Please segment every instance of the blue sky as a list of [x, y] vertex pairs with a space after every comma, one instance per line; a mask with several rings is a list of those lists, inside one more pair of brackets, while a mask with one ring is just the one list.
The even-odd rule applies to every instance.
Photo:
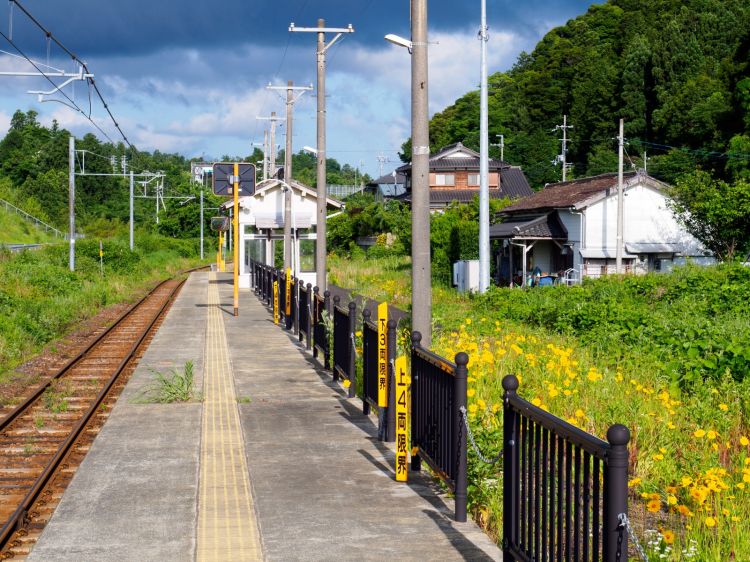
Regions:
[[[327, 77], [328, 155], [377, 176], [379, 153], [389, 158], [385, 172], [396, 166], [400, 144], [410, 135], [410, 60], [407, 52], [382, 40], [388, 32], [409, 38], [409, 2], [405, 0], [231, 0], [210, 3], [193, 0], [133, 0], [124, 3], [98, 0], [19, 0], [33, 15], [90, 66], [107, 101], [129, 139], [139, 148], [212, 158], [227, 154], [249, 154], [252, 142], [262, 142], [264, 125], [255, 116], [284, 113], [284, 103], [278, 92], [266, 90], [266, 84], [283, 85], [290, 79], [297, 85], [315, 84], [315, 34], [287, 32], [290, 22], [312, 28], [320, 17], [332, 28], [353, 24], [355, 31], [329, 50]], [[430, 46], [429, 93], [431, 114], [442, 109], [479, 84], [479, 1], [428, 0]], [[531, 50], [545, 32], [586, 11], [589, 0], [487, 0], [490, 35], [488, 54], [490, 73], [511, 68], [521, 50]], [[5, 131], [14, 109], [37, 109], [44, 124], [56, 120], [79, 135], [96, 131], [84, 117], [58, 103], [40, 103], [26, 90], [46, 88], [44, 78], [1, 77], [0, 82], [0, 130]], [[13, 41], [32, 58], [47, 63], [46, 39], [16, 8], [12, 19]], [[295, 106], [293, 150], [315, 145], [315, 92], [305, 94]], [[93, 103], [93, 119], [116, 141], [118, 135], [100, 104]], [[27, 63], [0, 52], [0, 70], [34, 70]], [[71, 70], [71, 62], [53, 45], [50, 50], [50, 65]], [[74, 91], [68, 86], [65, 92], [88, 110], [88, 93], [81, 82]], [[9, 34], [9, 9], [0, 16], [0, 30]], [[0, 37], [0, 50], [15, 52], [12, 46]], [[284, 144], [284, 127], [277, 136], [277, 143]]]

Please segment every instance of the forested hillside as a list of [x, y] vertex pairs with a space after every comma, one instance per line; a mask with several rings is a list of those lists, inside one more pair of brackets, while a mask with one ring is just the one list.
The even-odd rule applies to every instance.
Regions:
[[[670, 182], [681, 173], [700, 166], [721, 179], [737, 180], [750, 175], [750, 4], [745, 0], [612, 0], [590, 8], [587, 13], [548, 33], [531, 53], [522, 53], [510, 71], [490, 76], [489, 119], [490, 135], [505, 134], [505, 160], [522, 165], [534, 187], [560, 179], [561, 168], [550, 163], [560, 151], [560, 134], [551, 131], [566, 115], [571, 126], [568, 158], [577, 177], [616, 169], [616, 143], [618, 118], [624, 118], [629, 158], [641, 168], [643, 151], [648, 152], [648, 172]], [[476, 149], [479, 144], [479, 91], [471, 91], [430, 120], [430, 143], [433, 150], [459, 140]], [[402, 158], [410, 155], [409, 141], [404, 146]]]
[[[39, 124], [36, 111], [30, 110], [25, 113], [19, 110], [13, 115], [8, 133], [0, 142], [0, 198], [7, 200], [31, 214], [63, 231], [67, 231], [68, 217], [68, 141], [70, 133], [53, 122], [51, 128]], [[121, 157], [127, 157], [128, 168], [137, 173], [144, 171], [162, 171], [166, 174], [165, 195], [199, 196], [200, 185], [191, 182], [189, 160], [181, 155], [163, 153], [157, 150], [151, 153], [127, 147], [122, 143], [114, 144], [100, 141], [93, 133], [76, 140], [76, 150], [86, 150], [85, 154], [78, 154], [77, 171], [85, 163], [86, 173], [112, 173], [111, 156], [115, 158], [119, 174]], [[122, 177], [76, 177], [76, 212], [77, 230], [101, 237], [123, 233], [128, 221], [129, 211], [128, 181]], [[135, 199], [135, 222], [139, 229], [152, 230], [173, 237], [186, 238], [199, 237], [199, 208], [197, 204], [180, 204], [184, 199], [166, 199], [167, 212], [161, 212], [158, 226], [155, 220], [153, 199]], [[328, 159], [328, 184], [353, 184], [364, 180], [353, 167], [339, 164], [335, 159]], [[293, 155], [294, 177], [315, 187], [316, 161], [314, 156], [302, 152]], [[257, 162], [262, 160], [262, 152], [256, 148], [252, 154], [243, 157], [224, 155], [220, 160]], [[222, 200], [209, 194], [207, 193], [206, 207], [217, 207]], [[283, 151], [277, 156], [277, 164], [283, 164]], [[207, 225], [211, 213], [206, 212]]]

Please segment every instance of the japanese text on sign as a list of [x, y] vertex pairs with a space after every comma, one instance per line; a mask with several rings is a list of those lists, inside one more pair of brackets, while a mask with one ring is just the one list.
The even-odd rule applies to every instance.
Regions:
[[396, 359], [395, 363], [396, 421], [396, 457], [395, 472], [397, 481], [406, 481], [408, 473], [407, 467], [408, 459], [408, 395], [409, 377], [406, 366], [406, 357], [403, 356]]
[[285, 286], [286, 290], [285, 297], [285, 313], [286, 317], [289, 317], [291, 313], [291, 290], [293, 283], [291, 268], [287, 268], [286, 273], [286, 281]]
[[388, 312], [388, 304], [384, 302], [378, 305], [378, 407], [383, 408], [388, 406], [388, 390], [387, 386], [388, 366], [387, 332]]
[[274, 323], [278, 325], [280, 320], [279, 319], [279, 288], [278, 281], [273, 281], [273, 295], [274, 299], [273, 304], [273, 311]]

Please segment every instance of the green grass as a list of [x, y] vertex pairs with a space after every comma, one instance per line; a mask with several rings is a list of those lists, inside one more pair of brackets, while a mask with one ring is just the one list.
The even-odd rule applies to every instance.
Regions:
[[146, 402], [167, 404], [165, 403], [184, 402], [190, 401], [193, 397], [194, 373], [193, 361], [187, 361], [182, 371], [175, 369], [170, 369], [166, 374], [152, 369], [151, 371], [154, 376], [154, 381], [151, 385], [147, 387], [145, 392]]
[[0, 244], [25, 244], [48, 243], [59, 242], [60, 240], [51, 235], [46, 233], [32, 223], [24, 219], [15, 213], [6, 211], [4, 207], [0, 206]]
[[104, 277], [99, 271], [99, 240], [79, 240], [76, 245], [76, 272], [70, 272], [68, 266], [68, 248], [66, 244], [49, 245], [42, 249], [14, 254], [0, 249], [0, 382], [9, 379], [13, 369], [37, 353], [46, 345], [70, 332], [81, 322], [94, 316], [104, 308], [115, 304], [135, 301], [159, 281], [175, 275], [180, 271], [199, 265], [195, 241], [177, 240], [143, 232], [136, 235], [136, 251], [130, 252], [126, 239], [104, 239]]
[[[521, 380], [519, 395], [602, 439], [611, 423], [625, 423], [630, 429], [631, 518], [642, 541], [650, 537], [649, 560], [750, 560], [750, 435], [750, 318], [746, 312], [750, 296], [750, 268], [723, 265], [709, 268], [678, 268], [673, 274], [603, 279], [572, 288], [494, 289], [484, 296], [462, 296], [451, 290], [433, 286], [434, 351], [452, 360], [457, 351], [469, 352], [469, 416], [475, 436], [486, 457], [497, 453], [502, 437], [502, 376], [515, 373]], [[408, 308], [409, 269], [374, 260], [342, 264], [331, 260], [332, 273], [340, 277], [342, 284], [374, 298], [400, 299], [403, 308]], [[502, 516], [502, 465], [487, 466], [469, 451], [469, 501], [473, 517], [497, 538]], [[384, 270], [384, 283], [377, 283], [377, 271]]]

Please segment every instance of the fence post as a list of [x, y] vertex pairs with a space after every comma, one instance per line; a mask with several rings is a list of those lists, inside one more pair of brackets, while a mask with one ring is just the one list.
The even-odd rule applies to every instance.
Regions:
[[348, 398], [354, 398], [356, 394], [356, 346], [355, 342], [356, 322], [356, 301], [351, 301], [348, 306], [349, 312], [349, 340], [350, 340], [347, 366], [350, 384], [348, 391]]
[[312, 331], [312, 342], [313, 357], [317, 359], [318, 353], [316, 345], [317, 342], [315, 336], [315, 332], [318, 319], [318, 310], [319, 304], [318, 300], [319, 294], [319, 287], [315, 286], [313, 289], [313, 296], [311, 314], [310, 330]]
[[[324, 353], [324, 368], [328, 370], [333, 369], [334, 380], [336, 380], [336, 375], [335, 370], [330, 363], [331, 349], [331, 342], [332, 334], [329, 333], [327, 328], [324, 330], [325, 334], [325, 342], [323, 343]], [[324, 292], [324, 310], [328, 313], [332, 330], [334, 327], [334, 322], [331, 305], [331, 295], [330, 291], [326, 289]]]
[[397, 321], [390, 319], [387, 323], [387, 349], [388, 357], [387, 361], [388, 367], [388, 406], [386, 412], [386, 442], [396, 442], [396, 412], [395, 403], [396, 399], [395, 394], [395, 368], [396, 346], [396, 333]]
[[309, 350], [311, 349], [311, 332], [313, 323], [312, 320], [312, 311], [311, 300], [313, 297], [313, 291], [311, 283], [307, 283], [307, 308], [302, 313], [307, 315], [307, 322], [306, 345], [306, 349]]
[[299, 287], [300, 281], [297, 277], [293, 277], [294, 282], [292, 292], [293, 305], [292, 312], [293, 316], [294, 334], [299, 336]]
[[[414, 350], [421, 347], [421, 342], [422, 336], [420, 332], [414, 331], [411, 338], [412, 350], [411, 349], [412, 381], [411, 385], [412, 391], [412, 417], [410, 426], [411, 426], [413, 433], [415, 427], [413, 415], [415, 410], [414, 404], [418, 402], [421, 398], [418, 393], [419, 385], [417, 384], [419, 376], [414, 374], [415, 357]], [[421, 459], [418, 454], [412, 454], [411, 459], [411, 471], [420, 471], [421, 467]], [[412, 434], [412, 448], [414, 445], [414, 441], [413, 434]]]
[[467, 518], [467, 437], [464, 422], [468, 424], [468, 419], [464, 420], [464, 415], [461, 410], [466, 411], [467, 400], [468, 354], [461, 352], [455, 356], [456, 369], [454, 375], [454, 402], [453, 409], [455, 434], [458, 438], [456, 450], [457, 458], [457, 467], [455, 483], [455, 521], [460, 522], [466, 522]]
[[503, 463], [503, 558], [507, 557], [510, 562], [514, 560], [508, 550], [517, 535], [516, 528], [518, 517], [518, 500], [516, 496], [517, 484], [519, 478], [516, 461], [515, 449], [518, 439], [516, 422], [517, 417], [509, 403], [509, 397], [515, 395], [520, 381], [513, 375], [506, 375], [501, 382], [504, 390]]
[[614, 424], [607, 430], [607, 440], [610, 446], [605, 466], [604, 483], [604, 504], [605, 508], [603, 525], [604, 559], [608, 562], [627, 561], [628, 543], [628, 537], [626, 529], [620, 525], [619, 514], [627, 514], [628, 449], [627, 445], [631, 436], [628, 428], [620, 424]]
[[[364, 351], [365, 341], [366, 326], [371, 317], [371, 311], [365, 307], [362, 312], [363, 320], [362, 326], [363, 342], [363, 357], [362, 361], [363, 383], [363, 415], [370, 415], [370, 405], [366, 397], [365, 379], [364, 375], [365, 371], [368, 367], [365, 363]], [[373, 372], [368, 374], [372, 376]], [[371, 349], [369, 353], [373, 353]]]

